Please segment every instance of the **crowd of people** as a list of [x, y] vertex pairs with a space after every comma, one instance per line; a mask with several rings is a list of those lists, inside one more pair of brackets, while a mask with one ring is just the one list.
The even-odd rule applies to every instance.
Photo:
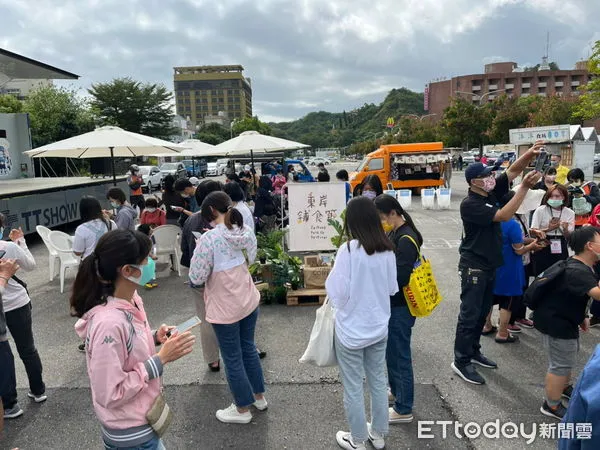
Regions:
[[[261, 359], [264, 355], [255, 344], [260, 295], [248, 270], [257, 253], [256, 232], [274, 226], [277, 195], [284, 195], [286, 180], [281, 171], [256, 178], [254, 173], [228, 174], [226, 181], [165, 178], [162, 198], [146, 197], [142, 209], [137, 196], [136, 169], [132, 167], [129, 203], [123, 191], [115, 187], [106, 194], [112, 210], [103, 210], [98, 199], [86, 196], [80, 201], [81, 224], [76, 229], [72, 251], [82, 259], [70, 297], [71, 312], [78, 319], [75, 328], [85, 353], [94, 409], [102, 430], [102, 439], [106, 449], [165, 449], [161, 439], [172, 413], [161, 393], [161, 379], [165, 366], [191, 353], [197, 340], [192, 333], [164, 324], [151, 329], [140, 293], [143, 287], [153, 287], [155, 271], [152, 230], [167, 224], [181, 226], [181, 265], [189, 269], [188, 290], [201, 320], [199, 337], [208, 371], [219, 372], [222, 360], [233, 403], [214, 414], [223, 423], [249, 424], [254, 412], [268, 409]], [[543, 175], [531, 170], [512, 191], [510, 185], [536, 157], [542, 144], [537, 143], [498, 177], [493, 168], [475, 162], [464, 171], [470, 190], [460, 209], [464, 227], [460, 256], [461, 300], [451, 369], [472, 385], [486, 383], [474, 365], [495, 369], [497, 364], [482, 354], [480, 336], [495, 333], [495, 343], [517, 343], [516, 333], [523, 327], [539, 329], [549, 362], [542, 413], [554, 418], [585, 419], [590, 393], [578, 385], [574, 390], [571, 379], [578, 346], [579, 330], [600, 324], [598, 310], [591, 321], [587, 318], [588, 298], [600, 300], [598, 281], [600, 195], [596, 185], [585, 182], [582, 171], [574, 168], [567, 173], [568, 187], [552, 178], [560, 167], [549, 168]], [[385, 194], [379, 177], [368, 176], [352, 200], [348, 191], [344, 228], [347, 240], [339, 249], [326, 283], [326, 292], [336, 312], [334, 346], [344, 389], [343, 400], [349, 431], [338, 431], [335, 438], [341, 449], [364, 450], [368, 441], [377, 449], [383, 449], [390, 424], [412, 423], [415, 398], [411, 348], [412, 331], [415, 321], [403, 292], [419, 259], [424, 239], [411, 217], [394, 197]], [[20, 230], [10, 231], [10, 242], [0, 241], [0, 296], [0, 394], [4, 407], [3, 419], [11, 419], [24, 414], [17, 401], [14, 359], [6, 338], [9, 330], [28, 374], [32, 402], [46, 401], [41, 362], [33, 340], [30, 299], [25, 284], [15, 275], [19, 269], [32, 270], [36, 265]], [[562, 263], [568, 282], [557, 285], [557, 293], [535, 307], [532, 318], [527, 318], [523, 296], [530, 278]], [[370, 395], [371, 421], [367, 421], [364, 400], [364, 380]], [[498, 328], [491, 323], [493, 304], [501, 308]], [[587, 371], [594, 374], [599, 364], [597, 355]], [[347, 183], [349, 174], [339, 171], [336, 178]], [[560, 398], [572, 399], [568, 412]], [[0, 214], [0, 232], [5, 220]]]

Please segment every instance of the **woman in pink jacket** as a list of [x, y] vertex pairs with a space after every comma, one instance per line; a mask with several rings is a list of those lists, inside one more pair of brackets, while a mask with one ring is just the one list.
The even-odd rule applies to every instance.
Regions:
[[216, 411], [216, 418], [222, 422], [247, 424], [253, 419], [249, 409], [253, 405], [259, 410], [267, 410], [267, 402], [264, 396], [265, 389], [262, 369], [254, 340], [254, 334], [258, 313], [258, 307], [260, 295], [254, 284], [248, 268], [245, 252], [250, 262], [255, 260], [257, 249], [257, 242], [254, 233], [250, 227], [244, 224], [242, 214], [234, 208], [231, 199], [223, 192], [211, 192], [202, 203], [201, 215], [208, 221], [214, 223], [215, 227], [202, 235], [192, 257], [189, 275], [191, 283], [195, 285], [205, 284], [204, 300], [206, 305], [206, 320], [213, 325], [225, 366], [228, 383], [235, 402], [226, 409]]
[[[75, 325], [78, 336], [84, 340], [94, 409], [101, 424], [103, 441], [106, 449], [140, 449], [163, 450], [164, 446], [154, 428], [148, 423], [147, 414], [160, 396], [163, 366], [191, 352], [195, 337], [188, 332], [179, 335], [175, 332], [168, 339], [167, 334], [173, 327], [163, 325], [155, 332], [150, 329], [142, 301], [136, 290], [154, 277], [154, 262], [149, 256], [152, 246], [151, 240], [145, 234], [128, 230], [115, 230], [104, 234], [98, 242], [94, 252], [83, 260], [75, 281], [70, 302], [73, 315], [80, 318]], [[154, 347], [161, 344], [158, 354]]]

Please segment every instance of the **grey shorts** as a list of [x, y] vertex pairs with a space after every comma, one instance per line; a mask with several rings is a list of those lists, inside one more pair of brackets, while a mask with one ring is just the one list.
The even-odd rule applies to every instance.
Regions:
[[558, 376], [566, 376], [570, 375], [573, 367], [575, 366], [577, 354], [579, 350], [579, 339], [565, 339], [555, 338], [542, 333], [542, 341], [548, 355], [549, 363], [548, 373]]

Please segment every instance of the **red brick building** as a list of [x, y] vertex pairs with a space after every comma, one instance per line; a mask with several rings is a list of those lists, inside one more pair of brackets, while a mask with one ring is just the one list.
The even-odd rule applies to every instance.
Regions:
[[452, 97], [460, 97], [470, 100], [475, 104], [491, 101], [497, 96], [504, 94], [511, 96], [524, 97], [532, 95], [566, 95], [578, 95], [578, 87], [587, 83], [591, 78], [587, 69], [587, 61], [579, 61], [574, 70], [544, 70], [549, 69], [547, 65], [542, 65], [538, 71], [522, 72], [514, 62], [499, 62], [485, 65], [484, 73], [454, 77], [448, 80], [439, 81], [430, 83], [425, 91], [426, 97], [425, 101], [429, 114], [435, 114], [434, 120], [441, 119], [444, 109], [450, 104]]

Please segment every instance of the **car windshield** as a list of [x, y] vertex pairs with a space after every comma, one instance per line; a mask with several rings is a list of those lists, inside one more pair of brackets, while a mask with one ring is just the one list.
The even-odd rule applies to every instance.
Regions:
[[188, 166], [192, 165], [193, 161], [191, 160], [183, 160], [182, 163], [187, 166]]
[[224, 165], [228, 163], [228, 159], [218, 159], [216, 162], [216, 164], [220, 165]]
[[141, 166], [139, 172], [141, 173], [139, 174], [145, 175], [149, 174], [151, 168], [147, 166]]
[[177, 168], [177, 163], [166, 163], [161, 166], [161, 170], [176, 170]]
[[216, 167], [217, 165], [217, 163], [215, 162], [210, 162], [206, 165], [209, 167]]
[[361, 172], [367, 164], [369, 160], [369, 159], [365, 157], [360, 164], [356, 170], [357, 172]]

